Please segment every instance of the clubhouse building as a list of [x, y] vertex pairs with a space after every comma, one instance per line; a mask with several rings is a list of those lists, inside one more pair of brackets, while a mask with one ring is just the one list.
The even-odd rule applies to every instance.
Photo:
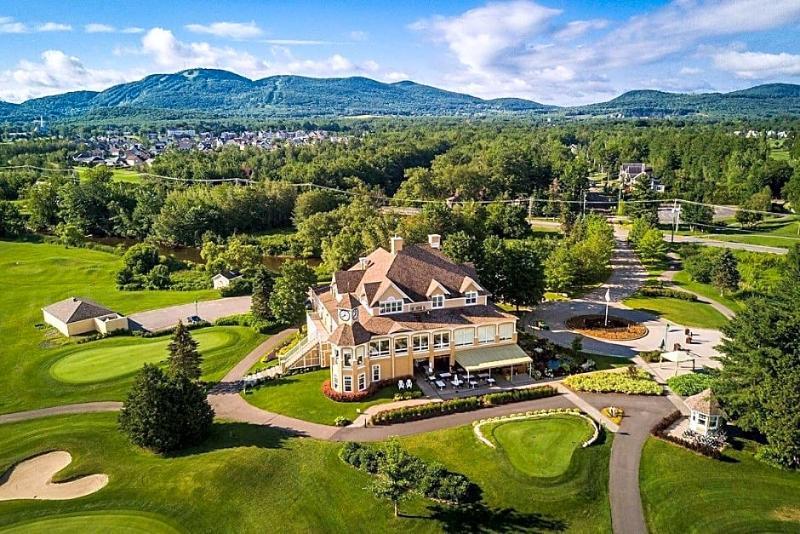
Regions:
[[307, 336], [282, 358], [283, 370], [305, 367], [320, 366], [330, 368], [332, 389], [341, 393], [355, 393], [367, 390], [371, 383], [414, 375], [414, 368], [446, 372], [458, 368], [471, 373], [486, 373], [494, 369], [509, 368], [526, 371], [531, 360], [517, 344], [516, 317], [501, 310], [490, 301], [488, 292], [481, 284], [473, 265], [455, 263], [440, 250], [440, 235], [429, 235], [427, 244], [405, 246], [402, 237], [392, 237], [390, 250], [379, 248], [347, 270], [335, 272], [331, 284], [309, 289], [310, 308], [307, 314]]

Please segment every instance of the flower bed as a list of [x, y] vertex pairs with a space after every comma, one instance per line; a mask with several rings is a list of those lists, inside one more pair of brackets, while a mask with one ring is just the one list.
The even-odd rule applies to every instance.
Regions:
[[360, 402], [365, 400], [372, 396], [385, 387], [391, 386], [401, 380], [405, 381], [413, 378], [409, 376], [395, 378], [372, 382], [366, 390], [357, 392], [337, 392], [331, 388], [330, 380], [325, 380], [322, 384], [322, 393], [328, 398], [337, 402]]
[[473, 430], [479, 441], [492, 448], [496, 448], [495, 444], [483, 435], [481, 428], [485, 424], [533, 419], [557, 415], [570, 415], [582, 418], [589, 422], [593, 429], [593, 435], [586, 441], [582, 445], [583, 448], [590, 446], [599, 436], [599, 427], [596, 422], [575, 408], [561, 408], [557, 409], [530, 411], [525, 413], [513, 414], [473, 422]]
[[481, 408], [495, 406], [553, 396], [557, 394], [555, 388], [548, 386], [540, 386], [538, 387], [512, 390], [504, 392], [454, 399], [450, 400], [388, 410], [377, 413], [372, 419], [373, 424], [384, 425], [420, 420], [449, 414], [476, 410]]
[[603, 393], [620, 393], [638, 395], [661, 395], [663, 391], [661, 386], [646, 371], [632, 367], [625, 371], [610, 371], [573, 375], [564, 380], [563, 384], [576, 391]]
[[568, 329], [575, 331], [587, 336], [603, 339], [616, 340], [623, 341], [639, 339], [647, 335], [648, 329], [642, 324], [619, 317], [615, 316], [608, 316], [608, 326], [605, 325], [605, 319], [604, 315], [580, 315], [568, 319], [565, 323]]
[[656, 437], [680, 446], [708, 457], [715, 459], [721, 459], [722, 455], [720, 449], [703, 443], [699, 441], [692, 441], [685, 439], [678, 438], [669, 434], [667, 431], [672, 425], [682, 417], [681, 411], [675, 410], [664, 418], [651, 429], [652, 435]]

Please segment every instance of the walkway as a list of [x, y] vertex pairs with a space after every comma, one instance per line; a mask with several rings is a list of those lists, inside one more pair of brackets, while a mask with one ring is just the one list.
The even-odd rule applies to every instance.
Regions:
[[[776, 254], [783, 255], [788, 253], [788, 248], [775, 247], [771, 246], [743, 243], [732, 241], [724, 241], [708, 238], [695, 236], [681, 235], [675, 235], [673, 240], [677, 243], [694, 243], [706, 246], [749, 251], [754, 252]], [[665, 241], [671, 240], [671, 236], [665, 232]]]
[[676, 275], [679, 271], [675, 270], [668, 270], [660, 275], [659, 280], [663, 282], [671, 288], [680, 291], [694, 295], [697, 297], [699, 302], [702, 302], [710, 305], [728, 319], [735, 317], [735, 312], [728, 307], [716, 301], [706, 297], [696, 292], [675, 284], [673, 280]]
[[4, 415], [0, 415], [0, 424], [18, 422], [52, 416], [74, 414], [83, 414], [90, 413], [119, 411], [122, 406], [122, 402], [110, 401], [102, 401], [100, 402], [93, 402], [63, 405], [33, 410], [10, 413]]
[[172, 328], [180, 321], [185, 321], [188, 317], [196, 315], [202, 319], [211, 323], [220, 318], [226, 316], [245, 313], [250, 310], [251, 296], [241, 296], [239, 297], [231, 297], [174, 306], [136, 313], [129, 315], [128, 319], [143, 329], [151, 332], [155, 332]]
[[647, 530], [641, 499], [639, 484], [639, 470], [642, 448], [650, 433], [651, 428], [665, 416], [673, 411], [674, 407], [667, 398], [613, 394], [597, 394], [581, 393], [580, 397], [599, 410], [610, 405], [622, 407], [625, 413], [620, 430], [614, 437], [609, 465], [609, 498], [611, 505], [612, 527], [616, 534], [645, 534]]

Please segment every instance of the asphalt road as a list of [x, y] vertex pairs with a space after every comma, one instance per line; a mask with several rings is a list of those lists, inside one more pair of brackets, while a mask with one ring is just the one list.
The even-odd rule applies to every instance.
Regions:
[[219, 318], [230, 315], [246, 313], [250, 310], [251, 296], [241, 296], [239, 297], [231, 297], [174, 306], [136, 313], [129, 315], [128, 319], [143, 329], [151, 332], [155, 332], [172, 328], [180, 321], [185, 321], [188, 317], [196, 315], [205, 321], [212, 322]]

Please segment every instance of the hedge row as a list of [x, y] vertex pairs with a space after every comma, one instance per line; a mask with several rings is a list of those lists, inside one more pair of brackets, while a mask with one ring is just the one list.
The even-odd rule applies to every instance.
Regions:
[[667, 429], [675, 422], [682, 417], [681, 411], [676, 410], [666, 416], [651, 429], [651, 433], [656, 437], [675, 444], [713, 459], [720, 459], [722, 455], [720, 451], [713, 447], [699, 443], [675, 437], [668, 434]]
[[486, 407], [497, 406], [517, 402], [553, 396], [557, 394], [556, 389], [551, 386], [540, 386], [538, 387], [512, 390], [496, 393], [454, 399], [443, 401], [382, 411], [372, 417], [372, 423], [376, 425], [385, 425], [425, 419], [455, 413], [471, 411]]
[[362, 402], [378, 392], [382, 388], [396, 384], [400, 380], [405, 381], [412, 378], [411, 376], [404, 376], [395, 378], [372, 382], [366, 390], [354, 392], [338, 392], [332, 389], [330, 380], [325, 380], [322, 385], [322, 393], [327, 397], [337, 402]]
[[641, 296], [650, 297], [665, 297], [689, 301], [694, 302], [698, 300], [696, 295], [675, 289], [665, 287], [653, 286], [647, 286], [640, 288], [639, 293]]

